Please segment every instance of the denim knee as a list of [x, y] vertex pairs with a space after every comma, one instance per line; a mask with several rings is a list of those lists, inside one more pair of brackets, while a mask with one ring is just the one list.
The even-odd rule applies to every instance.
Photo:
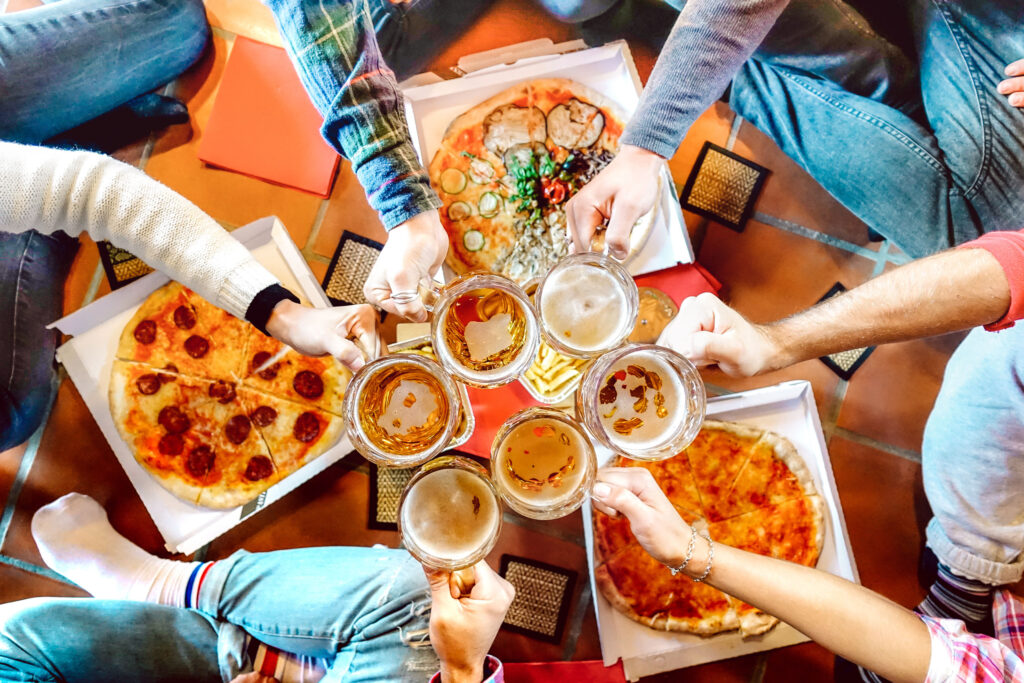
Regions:
[[0, 387], [0, 452], [15, 447], [28, 440], [42, 424], [56, 390], [56, 368], [53, 368], [50, 382], [35, 387], [23, 396], [15, 397]]
[[173, 0], [172, 5], [173, 10], [172, 21], [175, 33], [180, 39], [180, 52], [183, 71], [197, 61], [203, 53], [208, 42], [210, 31], [203, 0]]

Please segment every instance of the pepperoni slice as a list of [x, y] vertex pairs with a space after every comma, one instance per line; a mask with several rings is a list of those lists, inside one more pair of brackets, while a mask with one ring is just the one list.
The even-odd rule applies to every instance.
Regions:
[[155, 341], [157, 328], [155, 321], [149, 319], [145, 319], [138, 324], [133, 332], [133, 336], [139, 343], [148, 345]]
[[189, 454], [185, 465], [187, 472], [195, 478], [202, 478], [212, 469], [215, 459], [215, 455], [210, 446], [204, 444], [193, 448]]
[[[163, 384], [166, 383], [175, 382], [177, 378], [173, 375], [160, 373], [158, 376], [159, 381]], [[171, 372], [177, 373], [178, 369], [176, 365], [172, 363], [168, 363], [163, 369]]]
[[161, 387], [161, 382], [159, 378], [156, 374], [146, 374], [137, 378], [136, 383], [139, 392], [145, 395], [151, 395], [156, 393]]
[[172, 406], [167, 406], [162, 409], [158, 416], [158, 423], [165, 428], [169, 434], [180, 434], [188, 430], [190, 426], [190, 420], [179, 408]]
[[250, 416], [251, 421], [258, 427], [266, 427], [273, 423], [277, 416], [277, 411], [269, 406], [259, 406]]
[[205, 356], [209, 349], [209, 341], [202, 337], [197, 335], [192, 335], [185, 341], [184, 346], [187, 353], [192, 357], [197, 359]]
[[159, 440], [158, 449], [161, 454], [173, 456], [179, 455], [183, 451], [184, 445], [184, 439], [178, 434], [166, 434]]
[[184, 305], [179, 305], [175, 310], [173, 314], [173, 319], [176, 326], [181, 329], [186, 330], [193, 328], [197, 321], [196, 314], [192, 308]]
[[222, 380], [217, 380], [214, 384], [210, 385], [208, 392], [211, 397], [216, 399], [222, 404], [228, 404], [236, 398], [236, 391], [234, 383], [229, 382]]
[[[271, 352], [261, 351], [253, 355], [251, 368], [254, 371], [268, 361], [272, 356]], [[273, 380], [277, 375], [280, 367], [280, 363], [275, 363], [257, 374], [265, 380]]]
[[273, 466], [269, 458], [265, 456], [255, 456], [249, 460], [244, 474], [245, 478], [251, 481], [258, 481], [264, 479], [273, 473]]
[[225, 427], [225, 432], [228, 440], [237, 445], [243, 443], [249, 435], [251, 428], [251, 424], [249, 418], [245, 415], [236, 415], [229, 419]]
[[319, 375], [309, 370], [304, 370], [296, 374], [293, 382], [293, 386], [296, 392], [302, 396], [311, 399], [320, 397], [323, 394], [324, 388], [323, 382]]
[[320, 432], [320, 422], [316, 414], [312, 412], [303, 412], [297, 419], [293, 428], [293, 436], [302, 443], [309, 443], [316, 439]]

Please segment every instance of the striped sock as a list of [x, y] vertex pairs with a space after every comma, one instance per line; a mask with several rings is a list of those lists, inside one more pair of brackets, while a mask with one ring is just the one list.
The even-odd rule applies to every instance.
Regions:
[[938, 574], [926, 597], [915, 609], [918, 613], [931, 617], [963, 620], [969, 631], [992, 636], [994, 632], [992, 620], [992, 611], [994, 587], [984, 583], [955, 575], [949, 567], [940, 563], [938, 567]]
[[177, 585], [173, 587], [174, 595], [178, 596], [180, 602], [177, 606], [193, 609], [198, 607], [200, 591], [209, 570], [216, 562], [193, 562], [188, 573], [180, 577]]

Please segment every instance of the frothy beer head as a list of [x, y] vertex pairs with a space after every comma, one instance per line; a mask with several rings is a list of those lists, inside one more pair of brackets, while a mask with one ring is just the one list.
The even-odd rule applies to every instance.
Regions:
[[672, 439], [679, 433], [688, 412], [684, 388], [674, 368], [650, 351], [641, 350], [624, 356], [612, 365], [600, 379], [598, 401], [599, 419], [608, 439], [623, 450], [655, 448]]
[[408, 549], [423, 563], [449, 569], [454, 569], [472, 565], [485, 554], [497, 536], [500, 522], [500, 509], [493, 490], [481, 476], [459, 468], [442, 468], [427, 473], [412, 483], [404, 496], [400, 511], [402, 534]]

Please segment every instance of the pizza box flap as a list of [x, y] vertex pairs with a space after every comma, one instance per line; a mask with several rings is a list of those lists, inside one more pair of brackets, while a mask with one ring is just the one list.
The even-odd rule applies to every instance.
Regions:
[[[463, 77], [403, 89], [405, 111], [413, 143], [424, 166], [428, 166], [450, 122], [473, 106], [518, 83], [540, 78], [559, 77], [570, 78], [590, 87], [617, 103], [628, 118], [638, 106], [642, 85], [626, 41], [616, 41], [600, 47], [578, 50], [578, 41], [546, 47], [531, 42], [466, 57], [475, 64], [500, 60], [498, 64]], [[680, 207], [675, 194], [675, 186], [666, 162], [662, 171], [661, 194], [653, 227], [643, 248], [625, 264], [631, 274], [640, 275], [695, 260]], [[545, 49], [570, 49], [568, 53], [535, 55]], [[516, 54], [532, 55], [509, 64], [503, 62]]]
[[[170, 281], [166, 275], [154, 272], [51, 324], [62, 332], [74, 336], [57, 350], [57, 357], [74, 383], [161, 534], [169, 551], [190, 554], [238, 524], [252, 514], [280, 498], [352, 451], [347, 436], [319, 457], [270, 488], [253, 501], [228, 511], [201, 508], [182, 501], [161, 487], [136, 461], [130, 449], [118, 433], [109, 409], [108, 389], [111, 369], [122, 330], [142, 302], [154, 291]], [[232, 232], [288, 289], [316, 307], [326, 307], [330, 305], [301, 254], [279, 220], [269, 216]]]
[[[808, 465], [826, 508], [825, 537], [818, 568], [855, 582], [859, 580], [842, 510], [810, 383], [805, 381], [790, 381], [773, 386], [709, 399], [707, 412], [709, 418], [748, 424], [778, 433], [790, 440]], [[621, 658], [627, 679], [633, 681], [645, 676], [805, 642], [810, 639], [785, 623], [780, 623], [765, 635], [744, 639], [735, 631], [705, 638], [692, 634], [655, 631], [631, 620], [614, 609], [600, 593], [594, 581], [593, 565], [594, 549], [589, 498], [583, 512], [585, 541], [590, 563], [590, 577], [604, 662], [608, 667]]]

